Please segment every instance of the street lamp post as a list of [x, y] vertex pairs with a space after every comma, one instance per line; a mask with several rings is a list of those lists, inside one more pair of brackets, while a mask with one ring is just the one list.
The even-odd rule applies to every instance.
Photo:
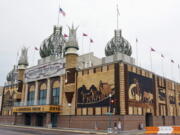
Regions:
[[112, 94], [110, 92], [109, 97], [109, 124], [108, 133], [112, 133], [112, 129], [111, 125], [112, 125], [111, 112], [111, 102]]
[[69, 127], [70, 129], [70, 125], [71, 115], [71, 105], [72, 107], [71, 103], [68, 103], [69, 111]]

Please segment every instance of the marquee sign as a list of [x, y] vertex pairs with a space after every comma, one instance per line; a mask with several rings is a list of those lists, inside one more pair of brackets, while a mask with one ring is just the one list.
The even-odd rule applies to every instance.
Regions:
[[64, 70], [65, 64], [64, 60], [61, 59], [61, 60], [51, 63], [49, 63], [37, 66], [30, 68], [25, 71], [25, 82], [36, 81], [34, 80], [39, 80], [49, 77], [57, 76], [61, 75], [65, 73], [65, 68]]
[[23, 113], [28, 112], [61, 112], [61, 106], [55, 105], [45, 105], [43, 106], [32, 106], [18, 107], [13, 107], [13, 112], [20, 112], [22, 113], [25, 112]]

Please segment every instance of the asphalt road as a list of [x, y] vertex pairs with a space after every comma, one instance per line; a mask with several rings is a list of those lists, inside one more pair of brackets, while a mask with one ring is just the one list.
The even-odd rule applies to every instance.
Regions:
[[[94, 135], [92, 134], [97, 135], [94, 133], [89, 133], [91, 134], [85, 133], [78, 133], [79, 131], [78, 132], [64, 131], [57, 131], [39, 129], [29, 128], [12, 127], [10, 126], [0, 126], [0, 135]], [[124, 133], [122, 134], [121, 132], [121, 135], [130, 135], [130, 134], [132, 135], [132, 133]], [[142, 131], [141, 133], [137, 133], [137, 135], [143, 135]], [[155, 134], [145, 134], [148, 135], [157, 135]], [[116, 134], [110, 134], [113, 135], [118, 135]], [[160, 134], [163, 135], [168, 135], [166, 134]], [[173, 135], [172, 133], [171, 135]]]
[[[36, 129], [22, 128], [10, 127], [6, 127], [0, 126], [0, 135], [82, 135], [84, 134], [78, 133], [68, 132], [56, 131], [52, 131], [42, 130]], [[87, 133], [86, 135], [88, 135]]]

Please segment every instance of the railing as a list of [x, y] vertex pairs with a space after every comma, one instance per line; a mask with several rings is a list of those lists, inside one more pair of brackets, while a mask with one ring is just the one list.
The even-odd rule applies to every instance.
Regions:
[[24, 102], [14, 102], [14, 105], [12, 106], [24, 106]]

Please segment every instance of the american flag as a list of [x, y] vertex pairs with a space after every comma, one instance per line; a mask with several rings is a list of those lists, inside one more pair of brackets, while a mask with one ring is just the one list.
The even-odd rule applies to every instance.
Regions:
[[69, 36], [66, 34], [64, 34], [65, 39], [67, 37]]
[[38, 51], [39, 50], [36, 46], [34, 49]]
[[138, 40], [136, 37], [136, 42], [137, 44]]
[[161, 54], [161, 57], [164, 58], [164, 56], [165, 55]]
[[64, 16], [66, 16], [66, 14], [62, 8], [59, 8], [59, 12]]
[[155, 52], [155, 49], [151, 48], [151, 51], [154, 52]]
[[85, 33], [81, 34], [84, 36], [89, 36]]
[[90, 43], [93, 43], [94, 42], [93, 39], [90, 39]]

